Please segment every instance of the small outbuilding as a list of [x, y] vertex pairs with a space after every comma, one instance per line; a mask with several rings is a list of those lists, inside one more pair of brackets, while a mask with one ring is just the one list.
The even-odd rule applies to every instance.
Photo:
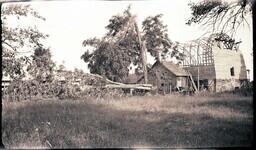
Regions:
[[[151, 84], [157, 89], [158, 93], [164, 94], [168, 94], [172, 92], [172, 91], [176, 91], [182, 89], [188, 89], [189, 85], [190, 85], [189, 78], [189, 73], [185, 70], [172, 62], [162, 61], [161, 62], [157, 61], [148, 71], [148, 84]], [[139, 83], [143, 83], [144, 81], [144, 77], [141, 77], [138, 81]]]

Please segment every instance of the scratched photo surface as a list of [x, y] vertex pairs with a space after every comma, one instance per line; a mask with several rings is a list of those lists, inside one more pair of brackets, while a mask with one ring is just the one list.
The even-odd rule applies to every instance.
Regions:
[[199, 0], [188, 0], [114, 1], [78, 1], [72, 0], [64, 1], [60, 0], [46, 1], [25, 1], [5, 0], [1, 3], [1, 15], [2, 31], [1, 38], [2, 58], [1, 107], [2, 147], [7, 149], [62, 148], [132, 148], [137, 149], [144, 148], [148, 149], [161, 148], [196, 148], [251, 147], [253, 143], [253, 31], [254, 0], [211, 0], [207, 1]]

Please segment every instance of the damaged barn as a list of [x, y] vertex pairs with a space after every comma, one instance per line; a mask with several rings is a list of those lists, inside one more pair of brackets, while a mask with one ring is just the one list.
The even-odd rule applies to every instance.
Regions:
[[209, 37], [211, 38], [197, 40], [183, 46], [183, 50], [185, 57], [182, 63], [183, 68], [191, 73], [194, 80], [196, 84], [199, 89], [206, 89], [212, 92], [230, 91], [241, 88], [248, 83], [247, 72], [243, 56], [241, 52], [238, 47], [239, 42], [235, 43], [234, 41], [228, 42], [221, 40], [216, 40], [216, 37]]
[[[190, 76], [188, 72], [179, 66], [173, 63], [174, 62], [160, 61], [156, 61], [150, 69], [149, 68], [148, 75], [148, 83], [153, 85], [159, 94], [169, 94], [173, 92], [174, 91], [185, 91], [189, 90], [188, 88], [192, 86], [190, 80], [189, 76]], [[144, 77], [142, 77], [137, 81], [140, 83], [142, 83], [144, 79]]]
[[[216, 92], [231, 91], [242, 88], [246, 87], [248, 85], [248, 81], [247, 74], [249, 70], [246, 69], [245, 62], [242, 54], [238, 47], [240, 42], [235, 42], [232, 40], [227, 41], [222, 39], [223, 35], [212, 35], [211, 37], [198, 39], [185, 44], [179, 44], [178, 49], [182, 50], [184, 56], [180, 65], [165, 61], [158, 61], [149, 69], [148, 74], [148, 83], [153, 85], [157, 89], [158, 93], [168, 94], [174, 91], [194, 91], [207, 90], [211, 92]], [[138, 81], [139, 83], [143, 83], [144, 77], [141, 77]]]

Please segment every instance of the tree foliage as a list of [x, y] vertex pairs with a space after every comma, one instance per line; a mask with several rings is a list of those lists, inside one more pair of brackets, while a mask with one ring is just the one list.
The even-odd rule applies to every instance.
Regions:
[[50, 50], [49, 48], [47, 49], [39, 47], [40, 48], [36, 48], [33, 55], [31, 56], [32, 60], [31, 64], [29, 65], [27, 69], [29, 73], [33, 76], [33, 78], [40, 82], [46, 81], [50, 81], [53, 80], [53, 73], [55, 65], [51, 58], [52, 54], [51, 56]]
[[38, 47], [42, 47], [41, 41], [40, 40], [48, 37], [48, 35], [42, 33], [36, 28], [29, 27], [23, 28], [19, 26], [15, 27], [11, 27], [8, 23], [8, 18], [13, 16], [16, 17], [17, 21], [24, 17], [32, 16], [33, 17], [41, 20], [45, 20], [45, 18], [44, 18], [38, 14], [38, 12], [31, 8], [30, 5], [12, 4], [8, 4], [10, 5], [2, 6], [1, 12], [2, 16], [1, 15], [2, 25], [2, 37], [1, 39], [3, 52], [2, 55], [3, 60], [2, 63], [2, 69], [5, 74], [5, 75], [9, 75], [10, 77], [15, 79], [24, 77], [25, 72], [24, 71], [24, 66], [31, 60], [25, 55], [24, 54], [30, 51], [22, 51], [23, 48], [30, 49], [30, 48], [34, 49]]
[[137, 65], [140, 61], [140, 53], [138, 39], [137, 34], [135, 31], [134, 20], [135, 22], [135, 16], [130, 13], [130, 8], [126, 9], [122, 15], [117, 15], [112, 17], [109, 21], [109, 24], [105, 27], [108, 31], [106, 35], [101, 39], [94, 38], [88, 39], [83, 42], [83, 46], [89, 46], [94, 48], [92, 53], [88, 50], [80, 57], [87, 63], [91, 73], [99, 74], [104, 76], [112, 80], [117, 81], [124, 81], [127, 76], [128, 76], [129, 72], [129, 66], [132, 64]]
[[[141, 46], [140, 44], [144, 43], [146, 48], [155, 59], [159, 60], [160, 56], [157, 54], [161, 53], [161, 57], [164, 58], [168, 55], [172, 57], [178, 55], [178, 49], [172, 49], [172, 43], [167, 34], [168, 30], [166, 25], [164, 25], [161, 19], [162, 15], [157, 15], [153, 17], [148, 17], [143, 21], [142, 25], [143, 31], [138, 33], [137, 28], [136, 16], [131, 14], [129, 6], [123, 13], [122, 15], [115, 15], [109, 20], [109, 24], [105, 27], [108, 31], [105, 36], [101, 39], [96, 38], [92, 38], [88, 39], [83, 42], [83, 46], [87, 47], [88, 46], [93, 47], [93, 51], [91, 51], [88, 48], [81, 57], [88, 65], [91, 73], [99, 74], [104, 76], [112, 80], [117, 81], [124, 81], [129, 73], [129, 66], [132, 64], [136, 66], [136, 72], [141, 72], [142, 69]], [[142, 35], [142, 43], [139, 42], [138, 34], [139, 34]]]
[[[162, 19], [161, 21], [162, 14], [160, 14], [153, 17], [148, 17], [144, 20], [142, 24], [143, 26], [143, 32], [144, 32], [143, 36], [143, 40], [145, 40], [146, 44], [147, 51], [157, 60], [158, 60], [162, 59], [159, 57], [162, 57], [164, 59], [170, 51], [172, 47], [172, 43], [168, 36], [168, 34], [167, 25], [164, 25]], [[172, 51], [172, 56], [174, 56], [176, 51]]]
[[208, 39], [208, 43], [211, 44], [213, 44], [217, 42], [218, 43], [217, 46], [220, 46], [219, 43], [222, 43], [225, 49], [234, 50], [235, 50], [239, 47], [237, 47], [240, 42], [241, 44], [241, 41], [237, 41], [233, 38], [228, 35], [229, 34], [223, 33], [213, 33], [215, 34], [211, 34]]
[[210, 0], [208, 1], [204, 0], [197, 3], [190, 3], [190, 8], [192, 12], [191, 17], [187, 22], [188, 25], [191, 25], [193, 23], [202, 24], [202, 25], [210, 27], [212, 30], [212, 32], [216, 32], [229, 34], [232, 37], [240, 26], [240, 25], [246, 23], [248, 26], [249, 24], [246, 19], [247, 14], [251, 14], [252, 10], [253, 0], [239, 0], [234, 2], [230, 2], [218, 0]]

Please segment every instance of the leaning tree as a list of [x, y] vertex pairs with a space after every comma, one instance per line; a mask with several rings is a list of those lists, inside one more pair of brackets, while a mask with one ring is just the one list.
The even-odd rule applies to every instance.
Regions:
[[109, 21], [109, 24], [105, 27], [108, 31], [106, 35], [102, 39], [94, 38], [87, 39], [83, 43], [84, 46], [90, 46], [94, 48], [92, 52], [88, 50], [83, 54], [81, 58], [87, 63], [91, 73], [99, 74], [105, 76], [110, 79], [116, 81], [124, 81], [129, 73], [129, 66], [132, 64], [137, 66], [136, 70], [141, 70], [137, 72], [143, 71], [145, 77], [143, 82], [147, 83], [147, 78], [146, 49], [156, 60], [160, 60], [160, 52], [163, 59], [170, 53], [171, 57], [178, 55], [177, 49], [172, 49], [172, 43], [168, 36], [167, 31], [167, 26], [162, 23], [161, 16], [163, 15], [157, 15], [153, 17], [148, 17], [143, 21], [142, 26], [143, 30], [140, 32], [137, 24], [135, 15], [131, 14], [129, 6], [123, 13], [122, 15], [117, 15], [112, 17]]
[[140, 35], [138, 36], [139, 30], [138, 32], [138, 27], [135, 20], [136, 16], [130, 13], [130, 7], [123, 12], [123, 15], [116, 15], [112, 17], [109, 21], [109, 23], [106, 27], [107, 31], [106, 35], [101, 39], [95, 38], [91, 38], [83, 41], [83, 46], [90, 46], [94, 48], [92, 52], [88, 50], [80, 57], [87, 63], [91, 73], [99, 74], [104, 76], [112, 80], [121, 82], [125, 80], [129, 73], [129, 67], [131, 64], [136, 65], [140, 65], [141, 61], [141, 49], [144, 48], [141, 41]]

